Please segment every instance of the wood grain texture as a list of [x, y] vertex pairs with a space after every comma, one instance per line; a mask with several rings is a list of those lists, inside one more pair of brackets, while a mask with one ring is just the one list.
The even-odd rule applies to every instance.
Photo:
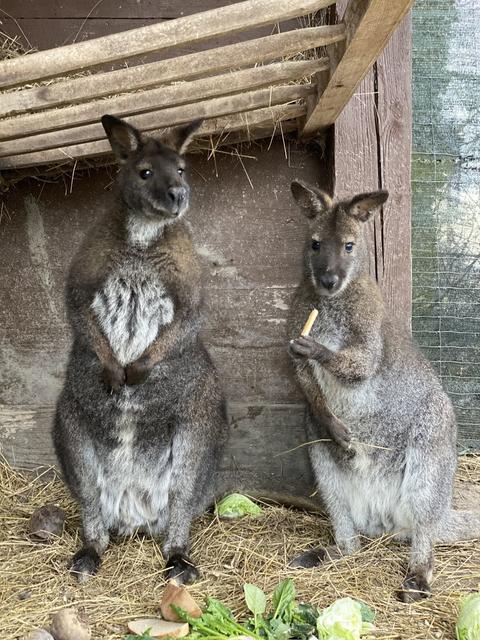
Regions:
[[[203, 115], [207, 118], [197, 132], [197, 136], [213, 136], [220, 133], [218, 144], [231, 144], [231, 139], [224, 134], [244, 128], [242, 139], [249, 139], [250, 125], [252, 129], [252, 139], [255, 138], [255, 124], [268, 123], [270, 132], [284, 120], [304, 116], [306, 108], [303, 102], [276, 105], [278, 102], [285, 103], [304, 97], [312, 92], [310, 85], [289, 85], [271, 89], [242, 93], [240, 103], [235, 96], [187, 105], [173, 109], [166, 109], [161, 112], [125, 118], [143, 131], [149, 131], [151, 135], [162, 135], [168, 126], [190, 121]], [[0, 157], [0, 169], [9, 169], [34, 166], [52, 163], [61, 163], [73, 164], [75, 160], [101, 156], [111, 156], [111, 147], [106, 139], [76, 144], [66, 144], [60, 147]], [[223, 112], [229, 114], [224, 117], [210, 117], [214, 114], [221, 116]], [[155, 127], [162, 125], [162, 129], [151, 128], [148, 122]], [[71, 129], [73, 136], [77, 135], [75, 129]], [[43, 138], [51, 134], [43, 134]], [[18, 147], [22, 146], [19, 140]]]
[[412, 297], [411, 229], [411, 173], [412, 127], [411, 50], [411, 16], [409, 15], [401, 24], [377, 62], [377, 68], [379, 91], [378, 97], [379, 145], [382, 175], [381, 177], [382, 187], [389, 190], [390, 196], [383, 210], [383, 264], [382, 287], [394, 316], [402, 320], [407, 327], [411, 329]]
[[413, 0], [350, 0], [346, 7], [343, 19], [347, 30], [347, 41], [345, 50], [324, 90], [308, 115], [301, 134], [305, 136], [313, 135], [318, 130], [333, 124], [388, 41], [394, 31], [413, 3]]
[[[411, 211], [410, 188], [411, 138], [411, 56], [410, 17], [407, 15], [373, 68], [364, 79], [355, 94], [337, 120], [335, 126], [335, 193], [338, 198], [350, 197], [356, 193], [384, 188], [390, 191], [390, 195], [382, 214], [369, 223], [368, 236], [370, 251], [370, 273], [377, 278], [389, 307], [400, 321], [409, 327], [411, 320], [411, 276], [410, 223]], [[346, 5], [346, 0], [336, 3], [340, 16]]]
[[[106, 113], [122, 117], [147, 112], [154, 112], [179, 105], [198, 103], [206, 99], [245, 92], [262, 87], [267, 87], [309, 77], [319, 69], [327, 67], [328, 61], [307, 60], [275, 63], [178, 84], [121, 96], [49, 111], [6, 119], [0, 122], [0, 139], [13, 138], [10, 142], [0, 143], [0, 155], [27, 152], [61, 145], [53, 144], [49, 140], [59, 140], [62, 145], [62, 135], [68, 136], [67, 131], [74, 127], [70, 142], [75, 143], [100, 138], [105, 135], [99, 119]], [[23, 139], [27, 136], [32, 136], [30, 143]], [[85, 128], [85, 123], [92, 123], [89, 130]], [[163, 126], [160, 121], [155, 127]], [[40, 139], [42, 133], [46, 134]]]
[[[171, 19], [235, 3], [241, 0], [183, 0], [140, 0], [124, 0], [120, 3], [116, 0], [104, 0], [96, 6], [95, 0], [78, 0], [74, 3], [70, 0], [57, 0], [49, 2], [48, 15], [50, 19], [64, 20], [76, 18], [82, 22], [88, 14], [91, 19], [123, 18], [145, 20], [150, 18], [161, 19]], [[15, 18], [44, 19], [47, 12], [45, 5], [45, 0], [2, 0], [2, 9]]]
[[[323, 27], [311, 27], [263, 37], [257, 36], [250, 40], [178, 56], [168, 59], [91, 75], [61, 80], [50, 84], [24, 89], [20, 92], [8, 92], [3, 94], [0, 104], [0, 116], [12, 115], [16, 113], [29, 112], [61, 105], [85, 101], [113, 94], [156, 86], [174, 81], [186, 80], [201, 75], [213, 75], [231, 68], [238, 68], [274, 60], [319, 46], [326, 40], [326, 33]], [[335, 24], [336, 34], [330, 30], [330, 38], [340, 38], [343, 34], [343, 28]], [[11, 36], [15, 32], [10, 30]]]
[[297, 2], [290, 0], [245, 0], [244, 2], [214, 9], [169, 21], [162, 21], [127, 32], [114, 33], [102, 37], [31, 54], [0, 62], [0, 88], [25, 84], [32, 81], [56, 76], [115, 61], [130, 58], [192, 42], [204, 41], [216, 36], [234, 33], [307, 14], [332, 4], [332, 0], [304, 0]]

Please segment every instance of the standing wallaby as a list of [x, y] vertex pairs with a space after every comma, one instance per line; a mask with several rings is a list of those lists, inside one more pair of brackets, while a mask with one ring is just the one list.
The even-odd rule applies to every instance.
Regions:
[[[289, 332], [291, 339], [289, 349], [310, 406], [306, 427], [308, 440], [324, 439], [327, 434], [322, 419], [326, 409], [351, 431], [349, 451], [330, 440], [310, 446], [310, 458], [320, 493], [332, 522], [336, 547], [308, 551], [292, 561], [295, 567], [312, 567], [339, 554], [352, 554], [360, 548], [359, 534], [374, 537], [386, 533], [411, 542], [411, 552], [408, 571], [401, 596], [404, 601], [416, 600], [429, 592], [433, 568], [433, 544], [480, 537], [480, 514], [452, 510], [452, 490], [457, 457], [456, 446], [457, 429], [452, 405], [431, 367], [413, 344], [409, 335], [386, 310], [378, 286], [368, 275], [366, 246], [362, 226], [387, 199], [387, 192], [366, 193], [335, 205], [325, 193], [295, 180], [291, 187], [293, 195], [310, 224], [310, 232], [305, 249], [305, 274], [292, 306]], [[297, 337], [311, 307], [316, 307], [319, 312], [311, 337]]]
[[201, 121], [171, 130], [163, 140], [144, 138], [136, 128], [110, 115], [101, 120], [121, 168], [117, 178], [118, 195], [114, 206], [91, 230], [73, 261], [68, 276], [66, 298], [73, 339], [63, 392], [59, 398], [53, 435], [56, 450], [67, 484], [80, 504], [83, 522], [84, 547], [72, 558], [71, 569], [81, 581], [97, 571], [111, 533], [130, 534], [139, 528], [163, 537], [169, 575], [186, 584], [195, 580], [199, 573], [187, 556], [191, 520], [213, 502], [215, 472], [227, 433], [225, 405], [217, 373], [199, 337], [201, 294], [200, 268], [187, 225], [182, 218], [189, 205], [189, 187], [185, 179], [183, 154]]

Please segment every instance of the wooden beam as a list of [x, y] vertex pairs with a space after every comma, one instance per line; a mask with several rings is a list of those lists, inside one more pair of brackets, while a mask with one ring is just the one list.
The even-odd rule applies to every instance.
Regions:
[[[244, 136], [248, 135], [250, 127], [282, 122], [302, 117], [306, 112], [306, 104], [299, 103], [290, 105], [283, 104], [230, 115], [226, 117], [211, 118], [205, 121], [197, 134], [199, 138], [214, 135], [222, 135], [229, 131], [245, 130]], [[107, 140], [102, 140], [29, 153], [8, 156], [0, 159], [0, 170], [6, 170], [50, 164], [70, 163], [76, 160], [111, 154], [111, 149]], [[165, 132], [165, 128], [149, 131], [150, 135], [161, 135]], [[308, 86], [303, 84], [297, 88]], [[157, 119], [157, 128], [159, 123]]]
[[0, 87], [16, 86], [116, 61], [130, 58], [178, 46], [183, 44], [204, 41], [213, 37], [226, 35], [304, 15], [333, 4], [333, 0], [248, 0], [184, 17], [114, 34], [27, 55], [4, 61], [0, 65]]
[[333, 124], [380, 53], [395, 29], [413, 4], [413, 0], [350, 0], [345, 12], [344, 19], [347, 35], [345, 51], [332, 74], [325, 89], [317, 101], [310, 101], [308, 114], [301, 132], [302, 137], [314, 135], [318, 130]]
[[[306, 97], [314, 91], [313, 85], [305, 84], [301, 85], [289, 85], [260, 89], [188, 104], [127, 117], [124, 119], [143, 131], [172, 126], [200, 118], [208, 118], [260, 108], [272, 105], [283, 104]], [[92, 124], [65, 129], [0, 143], [0, 157], [23, 153], [28, 153], [44, 149], [56, 148], [105, 138], [105, 132], [100, 122]]]
[[[170, 107], [218, 96], [230, 94], [308, 77], [319, 70], [328, 68], [328, 57], [316, 60], [288, 61], [266, 65], [171, 85], [141, 92], [135, 92], [92, 102], [79, 104], [44, 112], [23, 115], [12, 118], [0, 120], [0, 139], [12, 139], [99, 121], [103, 114], [108, 113], [120, 117], [159, 109], [163, 107]], [[17, 143], [12, 142], [10, 146], [14, 150]]]
[[0, 102], [0, 117], [85, 101], [109, 95], [117, 95], [122, 93], [201, 76], [213, 75], [231, 68], [237, 69], [282, 58], [283, 57], [340, 41], [345, 38], [345, 30], [343, 25], [331, 25], [301, 29], [198, 52], [182, 56], [113, 71], [78, 77], [28, 89], [3, 93]]

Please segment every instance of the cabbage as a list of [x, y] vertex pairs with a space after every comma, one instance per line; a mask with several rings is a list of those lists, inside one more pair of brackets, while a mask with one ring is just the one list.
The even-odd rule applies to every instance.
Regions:
[[457, 640], [480, 640], [480, 593], [473, 593], [461, 599], [460, 609], [456, 626], [456, 636]]
[[357, 601], [347, 597], [337, 600], [331, 605], [322, 611], [317, 621], [318, 636], [319, 640], [359, 640], [362, 635], [369, 632], [373, 628], [372, 624], [363, 621], [362, 616], [362, 605]]
[[236, 493], [225, 496], [216, 506], [215, 512], [219, 517], [226, 518], [240, 518], [247, 515], [251, 515], [256, 516], [262, 513], [262, 509], [246, 496]]

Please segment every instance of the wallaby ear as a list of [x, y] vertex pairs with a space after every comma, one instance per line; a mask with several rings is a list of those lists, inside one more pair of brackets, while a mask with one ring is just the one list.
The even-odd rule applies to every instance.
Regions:
[[386, 201], [388, 198], [389, 193], [385, 190], [375, 191], [377, 192], [364, 193], [356, 196], [347, 204], [347, 211], [349, 215], [363, 222], [367, 221]]
[[100, 119], [104, 128], [112, 148], [119, 163], [125, 163], [129, 156], [141, 146], [143, 142], [141, 134], [136, 128], [124, 121], [112, 115], [105, 115]]
[[313, 219], [320, 213], [324, 212], [331, 208], [333, 203], [331, 198], [325, 193], [300, 181], [296, 180], [291, 183], [291, 191], [294, 198], [297, 203], [301, 207], [302, 211], [307, 218]]
[[186, 124], [170, 129], [164, 137], [163, 142], [168, 146], [175, 150], [179, 155], [183, 155], [187, 149], [197, 131], [203, 122], [203, 119], [198, 119]]

